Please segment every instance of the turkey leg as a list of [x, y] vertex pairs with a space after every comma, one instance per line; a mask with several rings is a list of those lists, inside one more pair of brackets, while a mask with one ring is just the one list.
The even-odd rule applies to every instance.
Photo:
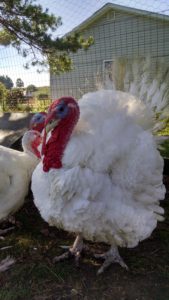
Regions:
[[57, 262], [61, 261], [65, 259], [67, 259], [73, 256], [75, 257], [75, 262], [78, 267], [79, 263], [79, 258], [80, 260], [82, 250], [85, 248], [81, 234], [78, 234], [74, 242], [73, 246], [69, 248], [69, 250], [62, 254], [63, 255], [57, 256], [53, 259], [54, 263]]

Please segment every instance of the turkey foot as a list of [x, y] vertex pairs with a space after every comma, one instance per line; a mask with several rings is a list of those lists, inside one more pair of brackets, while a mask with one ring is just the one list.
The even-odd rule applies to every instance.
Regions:
[[128, 270], [128, 266], [125, 264], [118, 251], [118, 249], [115, 245], [111, 246], [110, 250], [105, 253], [101, 254], [95, 254], [94, 257], [96, 258], [100, 258], [105, 260], [101, 267], [99, 269], [97, 273], [98, 275], [104, 272], [105, 269], [113, 263], [118, 263], [124, 268], [127, 270]]
[[83, 239], [81, 235], [79, 233], [76, 238], [72, 247], [70, 247], [68, 251], [59, 256], [56, 256], [53, 260], [54, 263], [57, 262], [61, 261], [65, 259], [71, 258], [73, 255], [75, 258], [76, 267], [77, 266], [79, 266], [79, 262], [81, 255], [82, 250], [85, 248], [83, 241]]

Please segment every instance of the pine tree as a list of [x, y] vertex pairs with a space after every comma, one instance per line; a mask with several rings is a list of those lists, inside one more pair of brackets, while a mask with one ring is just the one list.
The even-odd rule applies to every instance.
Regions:
[[60, 17], [57, 17], [52, 14], [49, 14], [48, 9], [44, 10], [41, 5], [34, 4], [35, 0], [7, 0], [3, 1], [0, 1], [0, 44], [6, 46], [10, 44], [16, 48], [23, 57], [31, 56], [31, 60], [30, 63], [25, 65], [27, 68], [31, 65], [36, 66], [42, 70], [50, 65], [51, 70], [56, 73], [71, 69], [71, 63], [70, 52], [75, 52], [79, 49], [86, 49], [94, 42], [92, 37], [85, 39], [78, 34], [71, 35], [66, 37], [56, 38], [52, 35], [62, 23]]

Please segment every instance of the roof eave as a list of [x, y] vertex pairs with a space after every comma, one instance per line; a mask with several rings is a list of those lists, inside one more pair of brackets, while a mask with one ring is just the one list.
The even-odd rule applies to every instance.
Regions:
[[168, 21], [169, 23], [169, 16], [148, 11], [132, 8], [115, 4], [109, 3], [107, 3], [101, 8], [97, 11], [91, 16], [80, 24], [74, 28], [69, 32], [66, 35], [81, 31], [85, 29], [91, 24], [111, 9], [113, 9], [117, 11], [122, 11], [127, 13], [131, 13], [139, 15], [146, 17], [155, 18], [162, 21]]

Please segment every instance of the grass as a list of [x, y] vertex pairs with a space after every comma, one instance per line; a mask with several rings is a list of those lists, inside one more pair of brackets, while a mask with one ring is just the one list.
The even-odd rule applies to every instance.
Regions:
[[[2, 274], [0, 278], [0, 300], [43, 300], [64, 299], [107, 300], [111, 299], [116, 300], [165, 300], [169, 299], [169, 260], [168, 256], [169, 250], [169, 195], [167, 192], [166, 199], [163, 203], [166, 214], [166, 219], [163, 223], [159, 223], [157, 228], [149, 239], [143, 242], [137, 247], [133, 249], [120, 249], [121, 254], [130, 269], [128, 272], [124, 270], [118, 265], [111, 266], [103, 275], [97, 276], [96, 273], [101, 263], [92, 257], [91, 253], [101, 252], [106, 250], [107, 246], [103, 244], [87, 243], [91, 251], [82, 258], [80, 268], [76, 268], [73, 260], [68, 260], [54, 265], [52, 261], [54, 256], [64, 252], [58, 245], [71, 245], [74, 239], [73, 235], [53, 227], [49, 227], [41, 218], [32, 201], [31, 195], [29, 195], [24, 206], [16, 215], [15, 230], [7, 235], [5, 240], [1, 242], [1, 247], [12, 246], [12, 248], [0, 251], [0, 259], [4, 258], [8, 255], [15, 257], [17, 261], [15, 265], [9, 270]], [[165, 177], [166, 186], [169, 188], [169, 178]]]

